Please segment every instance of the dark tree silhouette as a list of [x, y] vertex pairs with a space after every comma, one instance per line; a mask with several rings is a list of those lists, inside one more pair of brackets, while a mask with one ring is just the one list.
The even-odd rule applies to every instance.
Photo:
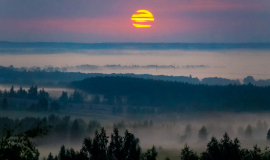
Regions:
[[207, 140], [207, 136], [208, 136], [207, 130], [205, 126], [203, 126], [199, 131], [198, 137], [199, 135], [199, 140], [204, 140], [202, 141]]
[[71, 83], [72, 87], [80, 89], [91, 94], [95, 94], [104, 95], [104, 103], [113, 105], [117, 103], [117, 97], [126, 97], [126, 103], [132, 107], [138, 110], [137, 107], [145, 106], [160, 107], [160, 112], [169, 112], [174, 111], [183, 112], [216, 111], [242, 111], [240, 112], [249, 111], [269, 111], [270, 100], [268, 96], [270, 93], [270, 86], [261, 87], [250, 85], [228, 85], [224, 86], [220, 85], [210, 86], [202, 84], [192, 84], [177, 82], [148, 79], [114, 76], [108, 76], [106, 77], [93, 77]]
[[32, 99], [36, 99], [38, 96], [37, 86], [33, 87], [35, 86], [31, 86], [29, 90], [28, 91], [28, 98]]
[[68, 96], [67, 92], [65, 92], [63, 91], [61, 96], [59, 97], [59, 101], [62, 103], [67, 103], [68, 101]]
[[241, 156], [240, 142], [236, 139], [233, 141], [230, 139], [227, 133], [225, 133], [222, 140], [218, 141], [215, 137], [212, 137], [211, 141], [207, 144], [207, 148], [206, 152], [203, 152], [202, 155], [201, 159], [206, 160], [217, 160], [215, 159], [224, 160], [229, 160], [227, 159], [233, 160], [237, 160], [242, 159]]
[[50, 151], [48, 158], [46, 159], [49, 160], [55, 160]]
[[83, 103], [84, 101], [84, 99], [83, 94], [76, 90], [74, 92], [70, 97], [71, 102], [76, 103]]
[[123, 159], [125, 158], [123, 153], [122, 142], [123, 144], [123, 139], [119, 134], [119, 132], [117, 128], [114, 128], [114, 132], [115, 133], [111, 134], [111, 139], [108, 149], [108, 156], [109, 160], [118, 160]]
[[9, 93], [9, 97], [13, 97], [12, 98], [16, 97], [16, 92], [14, 90], [14, 86], [12, 84], [12, 86]]
[[27, 94], [27, 93], [24, 89], [23, 90], [21, 86], [20, 88], [17, 92], [18, 97], [22, 98], [26, 98]]
[[181, 155], [180, 156], [181, 160], [199, 160], [199, 158], [197, 154], [197, 153], [192, 150], [190, 150], [190, 149], [186, 144], [183, 149], [181, 151]]
[[142, 156], [142, 160], [156, 160], [156, 158], [158, 154], [158, 153], [155, 148], [154, 145], [152, 148], [147, 150], [146, 153], [145, 152]]
[[244, 136], [245, 134], [246, 138], [251, 138], [252, 136], [252, 129], [251, 125], [248, 125], [245, 131], [244, 132]]
[[3, 129], [3, 133], [2, 138], [0, 142], [0, 159], [5, 160], [38, 160], [39, 156], [39, 152], [36, 148], [36, 144], [30, 141], [30, 139], [45, 135], [48, 133], [50, 127], [46, 126], [44, 127], [43, 123], [45, 123], [45, 119], [41, 120], [36, 127], [20, 133], [16, 133], [16, 128], [12, 130], [11, 130], [6, 127]]
[[267, 133], [267, 137], [266, 137], [269, 142], [270, 140], [270, 128]]
[[44, 98], [49, 99], [49, 95], [48, 92], [45, 91], [44, 88], [43, 89], [39, 91], [39, 97], [40, 99]]
[[139, 160], [141, 153], [141, 148], [139, 144], [139, 139], [135, 137], [132, 133], [129, 133], [126, 129], [125, 134], [125, 136], [123, 140], [123, 150], [124, 158], [125, 156], [127, 160]]

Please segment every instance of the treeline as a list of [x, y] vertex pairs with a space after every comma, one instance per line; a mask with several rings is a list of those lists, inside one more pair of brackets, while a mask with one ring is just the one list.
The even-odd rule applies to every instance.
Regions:
[[126, 103], [131, 106], [145, 106], [160, 107], [161, 111], [210, 111], [265, 111], [270, 110], [270, 87], [263, 87], [253, 86], [252, 84], [244, 85], [231, 85], [221, 86], [219, 85], [211, 86], [200, 84], [197, 85], [179, 82], [164, 81], [138, 78], [122, 77], [91, 77], [93, 78], [88, 78], [81, 81], [76, 81], [71, 83], [71, 87], [83, 90], [91, 94], [110, 95], [106, 97], [112, 97], [111, 102], [116, 102], [116, 96], [123, 96], [127, 98]]
[[[71, 120], [71, 117], [69, 116], [60, 117], [52, 114], [47, 117], [43, 117], [43, 125], [52, 127], [48, 135], [42, 139], [37, 139], [38, 144], [53, 144], [51, 143], [57, 144], [65, 142], [69, 142], [76, 143], [81, 141], [86, 136], [94, 134], [96, 130], [101, 128], [101, 123], [96, 120], [91, 120], [88, 122], [81, 118], [78, 118]], [[35, 127], [41, 119], [34, 117], [26, 117], [22, 119], [17, 119], [19, 118], [14, 119], [6, 117], [0, 117], [0, 138], [2, 135], [2, 128], [6, 127], [11, 128], [16, 128], [16, 133], [24, 132], [31, 129]], [[107, 128], [118, 128], [122, 130], [126, 130], [127, 128], [140, 129], [154, 129], [153, 121], [151, 119], [150, 121], [146, 120], [142, 122], [126, 123], [122, 120], [121, 122], [115, 123]]]
[[[233, 80], [225, 78], [217, 77], [208, 77], [204, 78], [200, 81], [197, 77], [187, 76], [169, 76], [161, 75], [139, 74], [134, 74], [130, 73], [124, 74], [119, 74], [111, 73], [113, 74], [93, 73], [67, 72], [69, 68], [65, 67], [62, 68], [50, 66], [46, 68], [41, 69], [40, 67], [34, 67], [26, 68], [28, 67], [15, 68], [11, 65], [12, 66], [6, 67], [0, 66], [0, 84], [16, 84], [31, 85], [35, 84], [41, 86], [60, 87], [58, 86], [65, 87], [68, 85], [68, 82], [80, 80], [91, 77], [100, 77], [113, 76], [117, 76], [121, 77], [121, 76], [137, 78], [151, 79], [169, 81], [185, 82], [193, 84], [223, 85], [235, 84], [239, 85], [241, 84], [239, 80]], [[247, 76], [244, 80], [244, 84], [250, 83], [254, 85], [261, 86], [270, 86], [270, 80], [260, 80], [256, 81], [252, 76]]]
[[251, 150], [249, 149], [241, 148], [241, 146], [240, 142], [237, 138], [233, 140], [231, 140], [229, 136], [226, 132], [223, 137], [223, 139], [219, 140], [218, 140], [214, 137], [212, 137], [210, 142], [207, 145], [206, 151], [202, 152], [201, 154], [197, 154], [196, 152], [192, 150], [186, 145], [184, 147], [181, 151], [181, 155], [180, 156], [181, 160], [269, 160], [270, 158], [270, 150], [266, 146], [264, 150], [260, 149], [256, 144]]
[[[34, 141], [38, 143], [39, 144], [44, 144], [42, 145], [53, 144], [57, 144], [65, 142], [70, 142], [75, 143], [82, 140], [85, 136], [93, 134], [97, 129], [101, 128], [101, 123], [95, 120], [90, 120], [89, 122], [85, 122], [83, 119], [79, 118], [73, 120], [72, 121], [70, 116], [66, 116], [62, 117], [56, 116], [52, 113], [51, 115], [42, 119], [43, 121], [43, 125], [41, 126], [51, 126], [50, 131], [47, 136], [43, 138], [39, 138]], [[15, 133], [21, 133], [34, 128], [41, 120], [40, 118], [32, 117], [26, 117], [22, 119], [13, 119], [6, 117], [0, 117], [0, 136], [1, 138], [3, 133], [2, 130], [5, 126], [11, 129], [16, 128]]]
[[[19, 90], [15, 91], [13, 85], [8, 92], [6, 89], [3, 91], [0, 90], [0, 97], [3, 97], [2, 100], [0, 98], [0, 108], [5, 110], [8, 109], [14, 109], [36, 111], [48, 111], [46, 110], [55, 111], [59, 111], [60, 108], [63, 109], [67, 106], [67, 103], [84, 103], [84, 99], [85, 95], [84, 95], [80, 92], [76, 90], [70, 95], [68, 97], [68, 93], [63, 91], [61, 97], [60, 95], [59, 100], [52, 100], [50, 97], [49, 93], [44, 90], [44, 87], [43, 89], [38, 91], [38, 87], [36, 86], [31, 86], [27, 91], [21, 87], [20, 88]], [[20, 100], [19, 104], [16, 100], [13, 100], [17, 98], [21, 99]], [[34, 103], [34, 101], [38, 101], [38, 103]], [[51, 103], [48, 102], [51, 101]]]
[[[45, 160], [157, 160], [158, 153], [154, 146], [143, 153], [139, 143], [139, 139], [134, 135], [126, 130], [123, 136], [121, 136], [118, 129], [114, 127], [114, 130], [110, 137], [107, 134], [105, 129], [98, 126], [95, 130], [94, 138], [87, 137], [83, 139], [82, 148], [78, 151], [76, 151], [72, 148], [67, 148], [63, 145], [60, 149], [59, 154], [54, 156], [50, 153]], [[22, 121], [16, 120], [13, 125], [9, 124], [11, 129], [5, 126], [2, 132], [0, 143], [0, 159], [7, 160], [15, 159], [18, 160], [38, 160], [40, 155], [38, 150], [36, 148], [36, 144], [32, 142], [33, 138], [40, 137], [39, 140], [45, 141], [52, 137], [47, 138], [52, 132], [51, 128], [58, 128], [49, 124], [55, 124], [57, 120], [63, 121], [57, 124], [65, 123], [66, 125], [67, 120], [63, 120], [69, 118], [64, 117], [62, 120], [56, 117], [52, 116], [48, 122], [46, 118], [42, 119], [36, 119], [30, 123], [30, 127], [28, 126], [30, 120], [26, 121], [27, 120]], [[199, 154], [192, 150], [186, 145], [184, 147], [179, 153], [180, 160], [257, 160], [269, 160], [270, 156], [270, 151], [267, 146], [263, 151], [256, 145], [251, 149], [242, 148], [239, 140], [237, 139], [231, 140], [227, 133], [225, 133], [222, 140], [217, 140], [214, 136], [206, 146], [206, 150]], [[205, 127], [202, 127], [199, 132], [200, 140], [207, 140], [207, 132]], [[270, 130], [267, 135], [267, 139], [270, 140]], [[61, 136], [65, 133], [63, 129], [59, 136]], [[71, 126], [76, 126], [76, 119]], [[0, 122], [6, 121], [3, 118]], [[99, 133], [97, 128], [101, 128]], [[42, 138], [40, 136], [44, 136], [45, 134], [46, 136]], [[23, 128], [19, 125], [25, 126]], [[70, 138], [74, 138], [72, 135]], [[169, 158], [164, 159], [169, 160]]]
[[6, 90], [2, 91], [0, 89], [0, 97], [11, 98], [19, 98], [36, 99], [40, 99], [45, 98], [49, 99], [49, 95], [48, 92], [47, 92], [43, 89], [38, 91], [38, 90], [37, 86], [33, 86], [33, 85], [27, 90], [29, 91], [27, 91], [21, 87], [20, 88], [19, 90], [15, 91], [13, 86], [11, 87], [9, 91], [5, 89]]
[[[47, 158], [47, 160], [156, 160], [158, 155], [156, 148], [154, 146], [150, 149], [143, 153], [139, 144], [139, 139], [135, 138], [135, 136], [127, 131], [127, 129], [123, 137], [119, 133], [116, 127], [111, 135], [110, 141], [109, 143], [108, 137], [104, 128], [99, 131], [101, 132], [96, 131], [95, 136], [92, 140], [90, 137], [84, 139], [82, 147], [80, 151], [76, 151], [72, 148], [68, 149], [63, 146], [61, 148], [58, 155], [54, 156], [50, 153]], [[222, 140], [218, 140], [214, 137], [212, 137], [210, 142], [207, 145], [206, 151], [199, 154], [192, 150], [186, 145], [184, 147], [180, 152], [179, 158], [182, 160], [270, 160], [270, 151], [267, 146], [263, 151], [256, 145], [251, 149], [241, 148], [240, 142], [237, 138], [233, 140], [230, 139], [229, 134], [225, 133]], [[165, 160], [171, 160], [168, 156]]]
[[[134, 135], [126, 130], [123, 137], [120, 135], [118, 130], [116, 127], [110, 137], [110, 141], [104, 128], [100, 128], [100, 132], [96, 131], [94, 138], [86, 137], [83, 141], [82, 148], [78, 151], [76, 151], [72, 148], [67, 148], [63, 145], [60, 149], [59, 154], [54, 156], [50, 153], [44, 160], [156, 160], [158, 156], [158, 152], [154, 146], [143, 153], [139, 143], [139, 139]], [[192, 150], [186, 145], [184, 147], [179, 154], [179, 158], [182, 160], [270, 160], [270, 152], [267, 146], [263, 151], [256, 145], [251, 149], [241, 148], [240, 142], [237, 138], [232, 141], [227, 133], [225, 133], [222, 139], [218, 140], [214, 137], [212, 137], [210, 142], [206, 145], [206, 150], [199, 154]], [[0, 141], [0, 158], [6, 160], [14, 159], [19, 160], [38, 160], [40, 154], [35, 145], [30, 139], [45, 135], [48, 133], [48, 127], [42, 127], [44, 120], [43, 123], [39, 122], [35, 128], [19, 133], [14, 133], [14, 130], [5, 129], [3, 137]], [[165, 160], [171, 160], [168, 156]]]
[[108, 137], [104, 128], [101, 128], [100, 132], [96, 131], [95, 133], [95, 137], [92, 139], [88, 137], [84, 139], [82, 147], [79, 151], [75, 151], [73, 148], [67, 149], [63, 145], [61, 148], [58, 156], [52, 157], [54, 156], [50, 153], [47, 160], [155, 160], [158, 154], [154, 146], [150, 149], [143, 153], [139, 144], [139, 139], [137, 138], [131, 133], [126, 130], [123, 137], [120, 135], [118, 130], [116, 127], [110, 137], [110, 143]]

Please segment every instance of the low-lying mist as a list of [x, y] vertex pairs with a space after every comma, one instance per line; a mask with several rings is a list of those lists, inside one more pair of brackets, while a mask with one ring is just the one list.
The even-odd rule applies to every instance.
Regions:
[[[116, 127], [119, 129], [121, 135], [123, 135], [126, 129], [140, 139], [140, 144], [143, 149], [149, 148], [153, 145], [157, 146], [158, 151], [165, 155], [178, 150], [178, 156], [181, 149], [187, 144], [196, 151], [200, 152], [205, 149], [205, 146], [213, 135], [219, 139], [227, 132], [231, 138], [239, 138], [242, 147], [251, 148], [256, 144], [261, 147], [270, 146], [266, 138], [266, 137], [270, 122], [269, 113], [221, 113], [217, 112], [209, 113], [196, 113], [184, 114], [178, 113], [151, 115], [143, 115], [137, 116], [125, 114], [116, 115], [106, 114], [101, 115], [98, 111], [85, 110], [81, 109], [73, 109], [72, 112], [63, 113], [39, 113], [7, 111], [2, 111], [0, 115], [2, 118], [7, 116], [11, 119], [23, 119], [26, 117], [47, 117], [50, 124], [51, 122], [49, 117], [53, 114], [57, 117], [61, 119], [68, 115], [71, 117], [68, 123], [68, 129], [65, 134], [67, 135], [66, 139], [58, 140], [54, 140], [56, 135], [57, 135], [56, 128], [52, 128], [51, 132], [40, 141], [36, 140], [42, 156], [47, 156], [51, 151], [54, 155], [58, 154], [61, 145], [78, 149], [81, 147], [83, 138], [88, 136], [93, 137], [94, 135], [94, 130], [99, 130], [101, 126], [105, 127], [108, 135], [113, 132], [113, 128]], [[73, 133], [72, 128], [76, 119], [79, 123], [81, 135], [79, 139], [75, 140], [70, 139]], [[206, 130], [205, 132], [201, 131], [204, 126]], [[79, 114], [84, 111], [84, 114]]]
[[142, 66], [145, 65], [188, 66], [186, 65], [194, 66], [198, 65], [211, 66], [207, 68], [196, 68], [168, 69], [160, 69], [156, 70], [156, 68], [150, 69], [120, 69], [105, 69], [96, 71], [94, 70], [79, 70], [82, 72], [93, 73], [97, 72], [102, 73], [128, 73], [145, 74], [162, 75], [187, 76], [192, 75], [193, 77], [197, 77], [201, 79], [207, 77], [220, 77], [232, 79], [238, 79], [242, 80], [245, 76], [252, 75], [259, 79], [267, 79], [270, 77], [269, 66], [269, 50], [242, 50], [238, 49], [232, 50], [212, 50], [208, 51], [192, 50], [90, 50], [86, 53], [74, 52], [46, 54], [28, 54], [24, 53], [8, 54], [0, 53], [0, 65], [7, 66], [13, 65], [15, 67], [29, 67], [34, 66], [41, 67], [51, 65], [57, 67], [84, 65], [86, 64], [91, 65], [96, 65], [100, 66], [107, 65], [119, 65], [126, 66], [138, 65]]

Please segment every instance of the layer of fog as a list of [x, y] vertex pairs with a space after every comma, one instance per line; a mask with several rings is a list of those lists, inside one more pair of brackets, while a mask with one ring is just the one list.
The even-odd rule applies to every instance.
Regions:
[[[210, 113], [182, 114], [180, 113], [139, 116], [121, 115], [101, 114], [87, 109], [73, 108], [77, 112], [61, 113], [53, 113], [61, 117], [66, 115], [70, 115], [73, 121], [76, 118], [82, 118], [87, 123], [91, 120], [98, 120], [106, 129], [109, 137], [112, 132], [114, 124], [118, 124], [124, 121], [124, 128], [119, 128], [122, 136], [126, 128], [137, 137], [140, 139], [140, 143], [143, 149], [149, 148], [154, 144], [158, 149], [158, 151], [163, 151], [178, 150], [178, 154], [185, 144], [187, 144], [196, 151], [200, 152], [206, 148], [207, 141], [208, 143], [213, 135], [219, 139], [220, 139], [225, 132], [229, 134], [231, 138], [239, 137], [242, 147], [252, 148], [256, 144], [263, 148], [270, 145], [266, 139], [266, 134], [270, 124], [269, 113], [262, 113], [258, 114], [254, 113]], [[72, 147], [78, 150], [81, 146], [81, 143], [77, 144], [67, 142], [63, 142], [60, 144], [56, 144], [52, 142], [48, 145], [42, 145], [38, 147], [41, 153], [41, 157], [46, 156], [51, 152], [55, 155], [59, 152], [61, 144], [63, 144], [67, 147]], [[4, 111], [1, 116], [7, 116], [11, 118], [18, 118], [20, 119], [26, 116], [34, 116], [41, 117], [50, 115], [51, 113], [24, 112]], [[202, 126], [206, 126], [207, 130], [208, 136], [206, 141], [201, 141], [198, 137], [198, 133]], [[246, 129], [248, 125], [252, 125], [252, 137], [246, 137], [239, 128]], [[186, 125], [190, 125], [191, 131], [186, 139], [181, 138], [186, 134]], [[149, 125], [150, 120], [153, 121], [153, 127], [144, 127], [143, 124], [147, 120]], [[131, 127], [135, 124], [139, 124], [143, 125], [140, 127]], [[93, 138], [93, 134], [89, 135], [85, 135]], [[268, 127], [264, 128], [266, 123]], [[259, 128], [262, 124], [263, 128]], [[85, 114], [79, 114], [83, 112]]]
[[[148, 50], [93, 50], [83, 54], [77, 53], [45, 54], [0, 54], [0, 64], [3, 66], [13, 65], [15, 67], [29, 67], [34, 66], [43, 67], [47, 65], [51, 65], [55, 67], [75, 66], [88, 64], [89, 65], [96, 65], [100, 66], [105, 65], [126, 65], [130, 66], [135, 65], [170, 65], [174, 66], [199, 65], [211, 66], [209, 67], [204, 67], [192, 68], [182, 67], [178, 69], [171, 68], [165, 69], [158, 69], [154, 68], [150, 69], [113, 69], [91, 70], [78, 70], [82, 72], [93, 73], [97, 72], [100, 73], [127, 73], [144, 74], [163, 75], [186, 76], [192, 75], [193, 77], [197, 77], [201, 79], [207, 77], [220, 77], [232, 79], [242, 79], [249, 75], [256, 77], [256, 79], [270, 79], [270, 70], [268, 69], [270, 66], [269, 60], [270, 62], [269, 50], [229, 50], [207, 51], [197, 51], [175, 50], [164, 50], [160, 51]], [[113, 51], [113, 55], [107, 53]]]

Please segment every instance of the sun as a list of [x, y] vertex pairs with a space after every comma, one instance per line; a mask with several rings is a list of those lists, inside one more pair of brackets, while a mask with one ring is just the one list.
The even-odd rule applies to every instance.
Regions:
[[144, 27], [151, 27], [151, 24], [149, 24], [149, 21], [154, 21], [154, 17], [153, 17], [152, 13], [146, 10], [138, 10], [136, 14], [133, 14], [131, 19], [133, 23], [134, 26], [139, 28]]

